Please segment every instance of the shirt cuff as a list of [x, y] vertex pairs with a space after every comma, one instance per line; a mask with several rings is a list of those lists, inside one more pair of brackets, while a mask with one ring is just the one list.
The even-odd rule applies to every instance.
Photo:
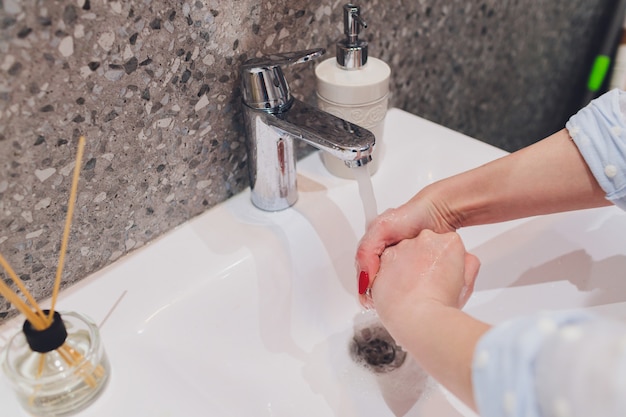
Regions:
[[614, 89], [594, 100], [569, 119], [565, 126], [595, 178], [606, 194], [606, 198], [622, 209], [626, 211], [626, 125], [619, 101], [626, 101], [626, 93], [620, 90]]

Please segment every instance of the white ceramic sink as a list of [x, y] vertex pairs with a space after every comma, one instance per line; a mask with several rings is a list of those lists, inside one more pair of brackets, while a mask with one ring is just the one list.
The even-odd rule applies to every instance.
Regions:
[[[330, 176], [315, 153], [298, 163], [300, 198], [293, 208], [273, 214], [253, 208], [247, 190], [60, 294], [58, 309], [82, 312], [99, 323], [112, 369], [111, 381], [101, 397], [78, 416], [313, 416], [369, 417], [399, 416], [449, 417], [472, 414], [420, 371], [409, 358], [400, 369], [377, 375], [354, 361], [349, 351], [355, 331], [375, 318], [363, 312], [357, 302], [353, 254], [364, 229], [364, 216], [356, 183]], [[466, 309], [481, 319], [494, 323], [513, 316], [541, 309], [591, 308], [626, 319], [626, 241], [626, 216], [613, 207], [465, 229], [461, 231], [468, 248], [480, 257], [483, 264], [475, 292]], [[372, 181], [380, 210], [403, 203], [426, 184], [504, 155], [500, 150], [397, 109], [391, 109], [386, 122], [384, 160]], [[26, 416], [3, 381], [0, 388], [2, 416]], [[19, 327], [21, 319], [11, 320], [0, 328], [0, 346]]]

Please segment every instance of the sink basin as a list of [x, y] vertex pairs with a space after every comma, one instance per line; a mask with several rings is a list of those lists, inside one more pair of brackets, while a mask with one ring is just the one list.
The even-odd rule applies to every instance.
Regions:
[[[360, 416], [423, 416], [446, 417], [475, 415], [427, 376], [410, 357], [395, 369], [377, 373], [355, 355], [355, 333], [378, 328], [375, 313], [362, 311], [357, 301], [353, 260], [357, 243], [364, 230], [364, 214], [356, 183], [329, 175], [316, 153], [298, 162], [300, 198], [294, 207], [281, 212], [265, 213], [251, 206], [249, 189], [61, 293], [57, 309], [79, 311], [98, 322], [112, 368], [111, 381], [101, 397], [78, 416], [130, 415], [141, 416]], [[588, 308], [626, 319], [626, 283], [619, 272], [626, 270], [626, 253], [622, 236], [626, 226], [626, 216], [616, 208], [604, 208], [463, 229], [461, 233], [468, 248], [480, 257], [483, 264], [475, 292], [465, 310], [490, 323], [542, 309]], [[384, 160], [372, 180], [380, 211], [401, 204], [426, 184], [503, 156], [505, 152], [405, 112], [391, 108], [386, 121]], [[5, 416], [25, 415], [4, 381], [0, 385], [0, 402]], [[0, 326], [0, 345], [4, 344], [21, 324], [19, 317]]]

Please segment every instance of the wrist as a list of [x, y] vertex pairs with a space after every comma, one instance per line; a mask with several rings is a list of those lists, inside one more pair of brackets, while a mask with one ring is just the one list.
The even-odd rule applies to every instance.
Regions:
[[397, 299], [395, 303], [387, 303], [383, 306], [376, 304], [376, 292], [374, 289], [373, 294], [374, 304], [378, 314], [383, 322], [392, 326], [396, 323], [402, 328], [398, 330], [406, 330], [406, 323], [417, 323], [421, 327], [421, 323], [430, 322], [437, 316], [447, 311], [458, 310], [457, 308], [448, 305], [434, 297], [406, 297], [407, 303]]
[[453, 315], [458, 313], [463, 314], [460, 309], [445, 302], [437, 298], [431, 297], [427, 298], [423, 298], [415, 302], [414, 306], [414, 310], [412, 314], [414, 318], [420, 320], [420, 322], [427, 321], [436, 321], [435, 318], [439, 316], [444, 316]]
[[430, 227], [425, 227], [439, 233], [453, 232], [465, 225], [466, 219], [466, 215], [460, 208], [455, 197], [453, 178], [447, 178], [428, 185], [421, 190], [412, 200], [417, 201], [424, 205], [429, 221]]

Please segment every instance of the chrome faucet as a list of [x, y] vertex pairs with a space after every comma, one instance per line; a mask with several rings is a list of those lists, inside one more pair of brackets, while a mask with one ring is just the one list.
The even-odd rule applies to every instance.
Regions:
[[252, 202], [258, 208], [269, 211], [283, 210], [294, 204], [298, 198], [296, 179], [296, 160], [294, 150], [294, 139], [299, 139], [341, 159], [350, 167], [358, 167], [370, 163], [372, 150], [375, 143], [375, 137], [370, 131], [306, 104], [292, 96], [281, 67], [293, 64], [303, 63], [320, 56], [324, 53], [324, 49], [313, 49], [303, 51], [271, 55], [246, 61], [241, 68], [243, 107]]

